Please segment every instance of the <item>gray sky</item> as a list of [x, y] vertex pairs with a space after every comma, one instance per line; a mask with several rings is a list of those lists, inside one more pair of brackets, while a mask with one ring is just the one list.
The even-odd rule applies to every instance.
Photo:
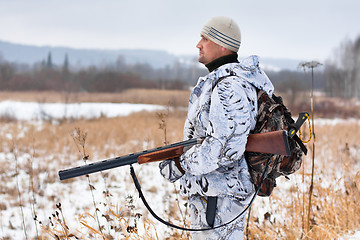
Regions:
[[334, 51], [346, 39], [353, 40], [360, 35], [360, 0], [303, 0], [299, 1], [283, 0], [259, 0], [255, 1], [229, 0], [214, 1], [181, 0], [176, 1], [168, 0], [22, 0], [0, 0], [0, 40], [26, 44], [39, 45], [62, 46], [78, 48], [119, 49], [152, 49], [165, 50], [176, 55], [185, 54], [197, 54], [196, 44], [199, 40], [199, 32], [205, 22], [213, 16], [223, 15], [231, 17], [239, 24], [242, 35], [242, 43], [239, 54], [243, 56], [254, 54], [264, 57], [297, 59], [304, 60], [317, 60], [322, 61], [332, 56]]

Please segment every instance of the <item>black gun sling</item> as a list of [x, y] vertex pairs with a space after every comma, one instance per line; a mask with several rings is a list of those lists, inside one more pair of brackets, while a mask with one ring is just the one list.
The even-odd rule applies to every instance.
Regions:
[[271, 158], [269, 158], [266, 164], [263, 174], [262, 174], [260, 183], [253, 196], [248, 206], [233, 219], [232, 220], [228, 222], [218, 226], [210, 226], [209, 221], [213, 225], [214, 223], [215, 216], [216, 210], [216, 204], [217, 198], [216, 200], [214, 199], [210, 200], [212, 205], [215, 204], [215, 206], [208, 215], [209, 215], [209, 220], [207, 215], [206, 219], [210, 227], [210, 228], [197, 229], [189, 228], [178, 226], [166, 221], [157, 215], [151, 208], [147, 202], [145, 198], [141, 189], [141, 187], [134, 170], [133, 166], [130, 163], [130, 174], [132, 178], [136, 188], [139, 192], [139, 196], [147, 209], [155, 219], [168, 226], [179, 230], [190, 231], [204, 231], [211, 230], [223, 227], [233, 222], [241, 216], [250, 208], [258, 193], [261, 188], [263, 182], [266, 177], [266, 173], [270, 164], [271, 160]]

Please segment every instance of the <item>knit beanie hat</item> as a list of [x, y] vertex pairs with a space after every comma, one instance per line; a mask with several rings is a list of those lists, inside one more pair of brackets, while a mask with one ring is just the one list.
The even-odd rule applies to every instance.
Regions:
[[230, 18], [222, 16], [218, 16], [211, 19], [206, 23], [201, 31], [201, 35], [202, 35], [217, 44], [221, 46], [234, 52], [238, 52], [241, 42], [241, 35], [240, 30], [237, 24]]

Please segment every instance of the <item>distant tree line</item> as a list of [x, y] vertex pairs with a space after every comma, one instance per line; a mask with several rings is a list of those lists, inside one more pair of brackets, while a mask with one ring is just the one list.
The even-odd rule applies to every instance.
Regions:
[[190, 68], [186, 68], [179, 65], [162, 69], [154, 69], [146, 64], [127, 65], [120, 58], [115, 64], [104, 67], [100, 67], [94, 66], [77, 70], [73, 70], [69, 65], [69, 61], [66, 55], [62, 66], [57, 66], [52, 62], [51, 53], [49, 53], [46, 59], [32, 66], [25, 66], [0, 60], [0, 90], [17, 91], [35, 90], [74, 91], [99, 92], [119, 92], [131, 88], [155, 88], [178, 89], [186, 89], [190, 83], [182, 80], [186, 78], [191, 79], [187, 75], [196, 74], [202, 70], [196, 69], [192, 72]]
[[329, 96], [333, 96], [347, 98], [360, 98], [360, 36], [355, 41], [345, 40], [335, 52], [333, 59], [328, 60], [325, 65], [324, 76], [326, 79], [325, 91]]
[[[60, 65], [55, 65], [52, 61], [51, 52], [43, 60], [32, 66], [26, 66], [15, 63], [10, 63], [0, 58], [0, 89], [12, 91], [40, 90], [100, 92], [119, 92], [131, 88], [187, 89], [191, 86], [195, 85], [198, 77], [206, 74], [207, 70], [199, 65], [194, 59], [193, 64], [176, 62], [163, 68], [155, 69], [147, 64], [127, 64], [121, 55], [116, 62], [99, 67], [95, 66], [79, 69], [75, 69], [70, 66], [68, 56], [64, 56], [64, 62]], [[335, 57], [326, 61], [321, 70], [316, 71], [316, 75], [315, 88], [328, 94], [326, 95], [349, 98], [353, 97], [360, 98], [360, 37], [354, 42], [348, 40], [343, 43], [335, 53]], [[309, 74], [298, 69], [291, 71], [266, 71], [278, 92], [288, 92], [295, 98], [297, 93], [309, 89], [310, 83], [310, 78]]]

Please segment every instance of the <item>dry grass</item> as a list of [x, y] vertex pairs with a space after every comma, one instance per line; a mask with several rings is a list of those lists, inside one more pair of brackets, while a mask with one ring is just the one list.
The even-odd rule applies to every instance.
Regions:
[[0, 101], [8, 100], [21, 101], [25, 101], [46, 102], [50, 103], [55, 102], [64, 102], [68, 103], [77, 102], [93, 102], [132, 103], [157, 104], [184, 107], [188, 106], [189, 91], [177, 90], [140, 89], [131, 89], [118, 93], [92, 93], [76, 92], [72, 93], [44, 91], [36, 92], [0, 92]]
[[[44, 123], [40, 126], [23, 122], [0, 122], [0, 153], [4, 153], [9, 161], [2, 162], [0, 169], [0, 187], [3, 198], [0, 202], [1, 218], [6, 210], [20, 207], [17, 198], [18, 190], [8, 183], [17, 175], [27, 174], [24, 182], [20, 181], [20, 187], [22, 191], [25, 211], [30, 207], [32, 193], [38, 201], [35, 212], [42, 212], [47, 202], [53, 202], [54, 206], [66, 197], [47, 193], [42, 188], [59, 180], [54, 165], [66, 168], [79, 165], [81, 156], [71, 136], [77, 127], [86, 133], [86, 149], [91, 159], [97, 160], [163, 145], [165, 140], [164, 121], [166, 125], [166, 141], [170, 143], [180, 141], [186, 112], [177, 110], [169, 112], [155, 113], [142, 112], [127, 117], [111, 118], [103, 118], [91, 120], [79, 120], [57, 124]], [[306, 222], [311, 163], [310, 159], [312, 148], [304, 161], [303, 168], [292, 176], [291, 186], [282, 178], [270, 198], [257, 198], [253, 209], [267, 207], [265, 216], [260, 215], [260, 211], [253, 210], [249, 227], [249, 239], [337, 239], [345, 234], [359, 229], [360, 223], [360, 168], [359, 152], [360, 153], [359, 125], [357, 121], [344, 121], [336, 123], [323, 123], [315, 120], [316, 136], [315, 148], [316, 158], [314, 190], [312, 201], [311, 223], [308, 229]], [[140, 216], [136, 206], [132, 202], [131, 197], [124, 202], [124, 196], [112, 196], [106, 187], [96, 190], [105, 192], [99, 212], [106, 220], [103, 234], [98, 230], [92, 208], [80, 210], [79, 222], [83, 225], [82, 229], [64, 225], [66, 221], [59, 209], [54, 207], [54, 214], [48, 213], [51, 222], [45, 223], [45, 219], [38, 218], [35, 222], [41, 226], [41, 239], [56, 239], [56, 235], [68, 240], [74, 235], [82, 239], [111, 239], [111, 231], [122, 232], [125, 239], [158, 239], [159, 222], [151, 223], [147, 212]], [[176, 200], [175, 190], [166, 190], [164, 204], [170, 220], [178, 219], [179, 224], [183, 223]], [[175, 92], [151, 92], [148, 96], [160, 95], [157, 102], [167, 103]], [[20, 155], [27, 154], [25, 158], [19, 161], [19, 172], [15, 173], [12, 158], [14, 152]], [[179, 231], [169, 231], [170, 239], [188, 239], [189, 235]], [[152, 196], [160, 193], [161, 183], [156, 184], [145, 191]], [[114, 181], [119, 181], [111, 174], [104, 174], [103, 179], [107, 182], [106, 186], [112, 185]], [[137, 229], [141, 224], [146, 231], [144, 235], [139, 235]], [[80, 179], [73, 179], [63, 184], [68, 187]], [[33, 175], [33, 188], [30, 190], [28, 178]], [[1, 227], [15, 227], [2, 220]], [[102, 99], [119, 99], [113, 94]], [[47, 172], [47, 178], [43, 179], [39, 176]], [[131, 182], [125, 189], [134, 189]], [[26, 223], [31, 225], [31, 216]], [[178, 96], [188, 94], [182, 91]], [[144, 180], [139, 173], [140, 181]], [[146, 165], [141, 171], [146, 171]], [[186, 219], [187, 214], [182, 210]], [[39, 97], [32, 95], [32, 99]], [[110, 201], [117, 201], [112, 205]]]

